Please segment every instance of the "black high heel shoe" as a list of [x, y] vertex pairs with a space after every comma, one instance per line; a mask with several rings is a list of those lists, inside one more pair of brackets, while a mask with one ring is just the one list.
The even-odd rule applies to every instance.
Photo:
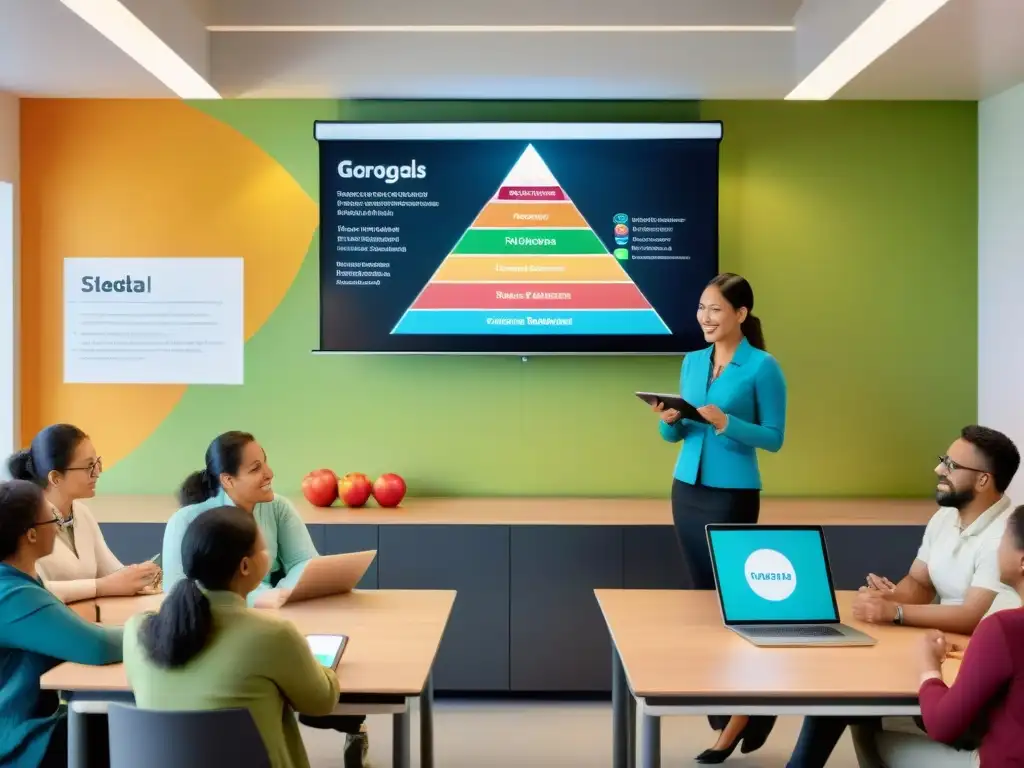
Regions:
[[695, 761], [700, 764], [718, 764], [722, 763], [729, 758], [739, 744], [743, 739], [742, 732], [731, 745], [725, 749], [720, 750], [712, 749], [707, 749], [696, 757]]

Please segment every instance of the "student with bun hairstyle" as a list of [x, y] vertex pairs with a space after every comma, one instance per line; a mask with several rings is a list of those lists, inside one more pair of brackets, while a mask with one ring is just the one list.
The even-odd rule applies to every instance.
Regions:
[[[67, 717], [56, 692], [40, 690], [40, 676], [64, 661], [100, 666], [122, 661], [122, 629], [103, 627], [83, 620], [42, 585], [38, 570], [39, 561], [51, 553], [64, 521], [46, 500], [37, 484], [19, 479], [0, 483], [0, 765], [16, 768], [65, 768], [68, 763]], [[105, 727], [87, 729], [91, 741], [85, 746], [92, 765], [103, 765], [108, 756]]]
[[161, 569], [153, 562], [124, 567], [106, 545], [100, 527], [82, 500], [94, 497], [97, 480], [102, 472], [102, 462], [88, 436], [78, 427], [68, 424], [54, 424], [43, 429], [34, 437], [29, 447], [12, 455], [8, 460], [8, 469], [12, 478], [32, 482], [43, 490], [46, 501], [56, 509], [64, 523], [59, 529], [53, 553], [38, 562], [38, 572], [47, 588], [66, 603], [106, 596], [131, 596], [153, 587], [159, 580]]
[[182, 541], [189, 524], [206, 510], [227, 505], [238, 507], [253, 516], [265, 539], [271, 567], [262, 580], [248, 595], [249, 606], [273, 607], [281, 596], [274, 590], [287, 590], [296, 583], [305, 565], [318, 555], [306, 525], [288, 500], [275, 494], [272, 487], [274, 474], [268, 463], [265, 451], [249, 432], [231, 431], [220, 435], [211, 442], [206, 452], [204, 468], [189, 475], [179, 490], [179, 503], [183, 505], [169, 520], [164, 533], [162, 559], [164, 570], [164, 589], [169, 592], [185, 576], [182, 563]]
[[[306, 564], [318, 555], [305, 523], [287, 499], [274, 493], [272, 486], [274, 474], [267, 462], [266, 453], [250, 432], [230, 431], [215, 437], [206, 451], [204, 468], [189, 475], [180, 488], [179, 501], [183, 506], [169, 520], [164, 533], [162, 559], [164, 570], [164, 591], [172, 591], [186, 576], [183, 560], [183, 538], [191, 523], [209, 510], [225, 506], [236, 507], [252, 516], [260, 531], [266, 548], [269, 566], [246, 596], [251, 607], [272, 608], [279, 604], [282, 593], [294, 586]], [[346, 767], [361, 765], [369, 750], [368, 736], [364, 728], [365, 716], [335, 716], [316, 718], [303, 716], [300, 721], [312, 727], [332, 729], [347, 733], [345, 752]]]
[[[765, 351], [765, 342], [760, 320], [754, 316], [754, 292], [749, 282], [738, 274], [722, 273], [709, 282], [700, 299], [697, 318], [708, 346], [685, 356], [681, 367], [680, 395], [696, 408], [706, 423], [682, 417], [680, 412], [657, 403], [660, 437], [669, 442], [683, 442], [675, 468], [671, 494], [673, 521], [693, 590], [711, 590], [716, 588], [704, 526], [711, 523], [756, 524], [759, 517], [761, 480], [757, 451], [779, 452], [784, 442], [787, 407], [787, 385], [778, 361]], [[774, 725], [775, 717], [713, 716], [708, 721], [721, 733], [715, 747], [697, 755], [697, 763], [712, 764], [724, 762], [738, 745], [745, 754], [763, 745]]]
[[338, 701], [339, 685], [335, 671], [318, 664], [310, 651], [307, 642], [291, 622], [277, 617], [273, 612], [250, 609], [245, 602], [251, 591], [260, 587], [271, 565], [267, 547], [253, 514], [234, 506], [217, 506], [197, 516], [185, 529], [181, 550], [183, 573], [156, 614], [137, 615], [127, 622], [124, 637], [125, 667], [138, 707], [168, 711], [244, 708], [251, 713], [274, 768], [308, 768], [309, 764], [294, 712], [328, 716]]

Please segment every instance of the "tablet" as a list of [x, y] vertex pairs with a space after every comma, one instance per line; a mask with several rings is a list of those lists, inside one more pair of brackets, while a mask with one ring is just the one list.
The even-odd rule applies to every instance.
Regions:
[[653, 407], [660, 403], [662, 403], [666, 409], [673, 409], [677, 410], [681, 413], [683, 418], [687, 418], [700, 423], [709, 423], [697, 410], [695, 407], [678, 395], [648, 392], [635, 392], [636, 396]]
[[307, 635], [306, 638], [310, 649], [314, 657], [319, 664], [332, 669], [336, 668], [343, 654], [348, 642], [348, 635]]
[[352, 553], [332, 555], [318, 557], [307, 563], [296, 584], [287, 595], [282, 604], [289, 604], [317, 598], [346, 593], [353, 590], [365, 574], [376, 555], [376, 549]]

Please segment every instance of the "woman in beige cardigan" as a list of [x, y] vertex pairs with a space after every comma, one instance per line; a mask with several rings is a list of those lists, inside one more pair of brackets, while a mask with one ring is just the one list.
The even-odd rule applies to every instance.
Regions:
[[97, 480], [102, 471], [102, 462], [88, 436], [74, 425], [54, 424], [40, 431], [33, 439], [30, 447], [12, 455], [7, 463], [11, 478], [30, 481], [43, 488], [45, 498], [69, 524], [60, 531], [52, 554], [37, 561], [37, 571], [48, 589], [65, 603], [105, 596], [128, 596], [151, 590], [158, 582], [161, 569], [153, 562], [124, 567], [107, 546], [98, 524], [81, 500], [93, 497]]

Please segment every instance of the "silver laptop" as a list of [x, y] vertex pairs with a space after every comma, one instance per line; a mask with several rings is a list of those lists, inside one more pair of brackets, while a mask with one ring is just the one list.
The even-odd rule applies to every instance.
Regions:
[[817, 646], [867, 646], [876, 644], [876, 639], [840, 622], [823, 532], [819, 526], [707, 525], [706, 532], [724, 625], [757, 646], [774, 647]]

